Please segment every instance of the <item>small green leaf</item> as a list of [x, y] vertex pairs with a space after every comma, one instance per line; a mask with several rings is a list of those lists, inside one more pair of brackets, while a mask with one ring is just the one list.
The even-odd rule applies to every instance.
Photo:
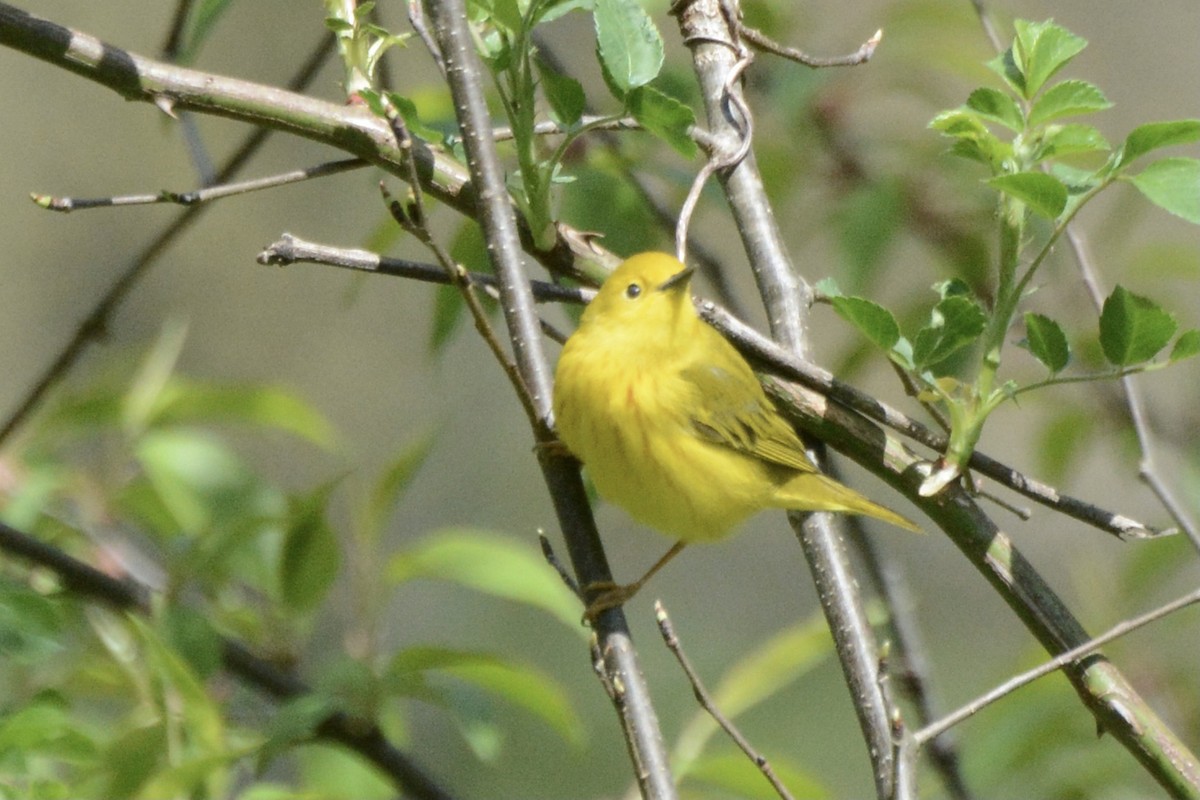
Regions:
[[431, 354], [438, 355], [453, 336], [464, 316], [466, 309], [465, 301], [460, 290], [456, 286], [440, 285], [434, 288], [434, 308], [428, 348]]
[[403, 121], [406, 128], [412, 136], [423, 141], [436, 143], [444, 141], [445, 137], [441, 131], [427, 125], [422, 121], [416, 105], [412, 99], [393, 92], [387, 92], [387, 98]]
[[[711, 794], [696, 794], [697, 797], [735, 797], [744, 800], [774, 800], [780, 796], [763, 777], [762, 769], [740, 752], [705, 752], [679, 778], [686, 778], [687, 782], [712, 787], [717, 791]], [[770, 758], [770, 767], [775, 776], [788, 790], [788, 796], [814, 800], [827, 800], [836, 797], [817, 775], [784, 756], [773, 754]], [[689, 788], [687, 796], [692, 796], [693, 790]]]
[[307, 693], [286, 701], [271, 715], [264, 728], [266, 740], [260, 747], [257, 762], [260, 771], [266, 769], [274, 759], [290, 746], [314, 737], [317, 729], [337, 708], [333, 700], [325, 695], [314, 693]]
[[387, 518], [411, 481], [422, 467], [432, 448], [434, 437], [429, 435], [417, 440], [404, 448], [380, 476], [371, 491], [367, 507], [364, 528], [373, 538], [377, 538], [382, 531]]
[[1029, 116], [1030, 125], [1037, 126], [1062, 117], [1095, 112], [1109, 108], [1113, 105], [1098, 87], [1086, 81], [1080, 80], [1065, 80], [1047, 89], [1033, 104]]
[[1195, 224], [1200, 224], [1200, 160], [1189, 158], [1167, 158], [1152, 163], [1136, 175], [1127, 177], [1148, 199], [1165, 210]]
[[581, 84], [572, 77], [561, 74], [538, 59], [537, 66], [541, 81], [541, 86], [555, 118], [562, 125], [569, 128], [579, 123], [586, 106], [586, 98]]
[[952, 152], [957, 155], [989, 165], [993, 172], [997, 171], [1012, 152], [1011, 144], [1002, 141], [988, 130], [977, 113], [969, 110], [957, 109], [940, 113], [930, 123], [930, 127], [956, 140]]
[[1200, 329], [1191, 329], [1180, 335], [1171, 351], [1170, 357], [1170, 361], [1174, 362], [1195, 356], [1200, 353]]
[[1053, 320], [1043, 315], [1029, 312], [1024, 315], [1027, 336], [1025, 343], [1031, 353], [1053, 373], [1059, 372], [1067, 365], [1070, 355], [1069, 343], [1061, 327]]
[[940, 301], [931, 312], [930, 323], [919, 331], [913, 340], [913, 361], [918, 368], [933, 367], [972, 342], [983, 332], [987, 321], [986, 313], [972, 300], [962, 296], [951, 296]]
[[889, 310], [869, 300], [859, 297], [833, 297], [831, 302], [836, 312], [844, 319], [856, 327], [874, 344], [885, 350], [891, 350], [900, 337], [899, 325]]
[[[1045, 130], [1034, 155], [1034, 160], [1039, 162], [1048, 158], [1060, 157], [1064, 155], [1110, 150], [1110, 145], [1100, 132], [1093, 126], [1075, 123], [1064, 125], [1050, 125]], [[1054, 176], [1061, 179], [1059, 173], [1055, 171]], [[1091, 172], [1084, 172], [1083, 175], [1091, 175]]]
[[553, 679], [530, 666], [512, 662], [494, 654], [434, 647], [416, 647], [402, 650], [393, 658], [385, 676], [385, 682], [405, 686], [413, 684], [413, 673], [421, 674], [433, 672], [450, 676], [473, 685], [515, 706], [534, 714], [570, 742], [577, 744], [583, 740], [584, 729], [570, 702], [568, 694]]
[[1043, 172], [1022, 172], [997, 176], [989, 180], [988, 184], [1001, 191], [1024, 202], [1031, 210], [1050, 219], [1055, 219], [1061, 214], [1067, 203], [1068, 195], [1066, 186], [1056, 178]]
[[1177, 326], [1175, 318], [1151, 300], [1134, 294], [1118, 285], [1104, 304], [1100, 319], [1100, 341], [1105, 357], [1115, 366], [1122, 367], [1151, 359], [1164, 347], [1173, 335]]
[[1137, 158], [1153, 150], [1176, 145], [1190, 143], [1200, 140], [1200, 119], [1145, 123], [1131, 131], [1124, 144], [1116, 164], [1118, 169], [1127, 165]]
[[971, 93], [966, 103], [967, 107], [973, 110], [985, 118], [992, 120], [1001, 124], [1015, 132], [1021, 132], [1025, 126], [1025, 122], [1022, 112], [1010, 95], [992, 88], [979, 88]]
[[332, 447], [336, 439], [332, 424], [314, 408], [289, 390], [282, 387], [260, 386], [225, 386], [205, 384], [176, 378], [163, 394], [162, 402], [152, 422], [157, 425], [240, 423], [273, 428], [293, 434], [324, 448]]
[[325, 516], [333, 484], [329, 484], [308, 495], [292, 500], [280, 564], [280, 584], [284, 601], [294, 610], [302, 612], [309, 611], [319, 604], [331, 587], [340, 567], [341, 555], [336, 535]]
[[622, 95], [653, 80], [658, 74], [663, 63], [664, 51], [662, 39], [651, 18], [636, 0], [596, 0], [593, 17], [600, 56], [609, 76]]
[[689, 134], [690, 130], [695, 123], [695, 117], [693, 109], [670, 96], [650, 86], [642, 86], [630, 91], [626, 99], [626, 106], [630, 114], [650, 132], [666, 142], [681, 155], [690, 158], [696, 155], [697, 147]]
[[446, 580], [489, 594], [545, 610], [573, 630], [583, 635], [584, 629], [580, 624], [580, 601], [566, 587], [538, 551], [528, 545], [489, 531], [466, 528], [449, 528], [431, 534], [413, 546], [394, 555], [388, 566], [388, 579], [397, 584], [419, 578]]
[[1023, 94], [1026, 99], [1032, 99], [1052, 76], [1083, 50], [1087, 45], [1087, 41], [1049, 20], [1042, 22], [1032, 22], [1017, 19], [1014, 23], [1017, 35], [1013, 45], [1016, 61], [1020, 64], [1023, 77]]

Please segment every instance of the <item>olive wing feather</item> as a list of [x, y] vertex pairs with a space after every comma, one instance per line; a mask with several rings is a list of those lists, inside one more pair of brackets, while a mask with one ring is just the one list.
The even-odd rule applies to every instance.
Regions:
[[716, 364], [699, 364], [683, 369], [681, 375], [694, 395], [693, 402], [689, 403], [690, 421], [696, 434], [706, 440], [772, 464], [804, 472], [818, 471], [805, 453], [799, 437], [766, 396], [748, 365], [734, 371]]

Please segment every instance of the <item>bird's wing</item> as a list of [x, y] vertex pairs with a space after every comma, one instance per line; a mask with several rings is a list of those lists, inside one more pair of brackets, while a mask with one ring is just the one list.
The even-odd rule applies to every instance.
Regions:
[[803, 446], [792, 427], [783, 419], [762, 390], [749, 367], [735, 372], [715, 364], [698, 364], [683, 369], [681, 375], [693, 395], [688, 404], [691, 425], [698, 436], [708, 441], [776, 465], [804, 472], [817, 472], [815, 467], [804, 452]]

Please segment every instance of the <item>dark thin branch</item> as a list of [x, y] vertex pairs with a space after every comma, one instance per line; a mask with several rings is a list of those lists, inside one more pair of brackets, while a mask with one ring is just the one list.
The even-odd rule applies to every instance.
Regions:
[[161, 50], [163, 60], [175, 62], [183, 50], [183, 39], [189, 17], [195, 0], [177, 0], [175, 11], [173, 15], [167, 38]]
[[767, 759], [757, 751], [740, 731], [720, 710], [701, 680], [679, 642], [672, 623], [661, 601], [655, 601], [655, 618], [665, 645], [675, 657], [688, 680], [696, 699], [703, 708], [764, 776], [778, 795], [785, 800], [793, 800], [793, 797], [771, 767]]
[[[532, 422], [540, 466], [563, 533], [575, 572], [583, 589], [613, 581], [581, 480], [578, 462], [552, 446], [551, 377], [542, 349], [532, 293], [521, 263], [521, 241], [493, 139], [481, 78], [484, 71], [474, 47], [463, 0], [437, 0], [431, 3], [432, 23], [447, 67], [447, 80], [455, 105], [472, 179], [478, 188], [478, 212], [493, 268], [500, 281], [501, 301], [517, 365], [540, 418]], [[616, 607], [601, 614], [595, 622], [598, 670], [621, 720], [637, 780], [646, 799], [669, 800], [677, 797], [661, 732], [622, 611]], [[589, 592], [588, 603], [594, 599], [595, 591]]]
[[[729, 26], [736, 24], [737, 13], [719, 0], [684, 0], [672, 6], [684, 42], [689, 46], [704, 102], [709, 132], [725, 144], [726, 152], [746, 151], [733, 168], [718, 173], [768, 314], [772, 335], [784, 348], [802, 359], [808, 353], [807, 323], [813, 290], [795, 273], [760, 178], [750, 140], [753, 120], [735, 79], [750, 56]], [[898, 714], [880, 679], [878, 647], [840, 534], [828, 513], [792, 513], [788, 515], [801, 543], [828, 622], [866, 744], [878, 797], [896, 796], [892, 721]], [[805, 440], [815, 464], [823, 465], [823, 450], [817, 443]]]
[[191, 206], [231, 196], [280, 187], [286, 185], [336, 174], [368, 166], [367, 162], [357, 158], [352, 158], [328, 162], [267, 177], [231, 183], [224, 183], [186, 192], [175, 192], [163, 190], [155, 194], [132, 195], [98, 198], [81, 198], [59, 197], [41, 194], [32, 194], [31, 199], [42, 208], [63, 213], [91, 208], [168, 203], [186, 206]]
[[[151, 612], [152, 591], [140, 583], [114, 578], [0, 521], [0, 550], [29, 563], [53, 572], [67, 590], [80, 597], [104, 603], [116, 609], [146, 614]], [[452, 796], [435, 783], [402, 752], [389, 743], [377, 726], [370, 722], [341, 713], [334, 713], [325, 719], [316, 731], [320, 737], [343, 744], [370, 761], [391, 778], [406, 795], [427, 800], [449, 800]], [[299, 678], [254, 655], [247, 647], [233, 639], [220, 637], [223, 667], [247, 684], [279, 701], [285, 701], [311, 693], [311, 689]]]
[[[207, 206], [197, 205], [185, 209], [140, 253], [136, 256], [78, 326], [58, 355], [48, 366], [0, 428], [0, 444], [2, 446], [74, 365], [90, 343], [102, 335], [110, 317], [145, 273], [181, 234], [196, 222]], [[61, 38], [65, 32], [68, 41], [74, 41], [77, 32], [37, 19], [0, 2], [0, 42], [58, 63], [69, 59], [54, 50], [55, 42], [66, 48]], [[226, 181], [238, 172], [263, 144], [270, 131], [262, 128], [249, 135], [218, 172], [218, 182]], [[333, 36], [325, 35], [288, 85], [297, 90], [307, 85], [332, 50]]]
[[[895, 563], [881, 556], [876, 545], [876, 538], [865, 534], [853, 537], [853, 542], [885, 604], [890, 611], [887, 624], [891, 634], [891, 643], [900, 658], [892, 658], [892, 663], [900, 662], [902, 669], [891, 673], [900, 690], [913, 704], [919, 724], [927, 725], [939, 716], [933, 693], [932, 670], [920, 627], [916, 622], [916, 606], [905, 571]], [[961, 770], [958, 748], [951, 734], [947, 733], [933, 738], [928, 745], [931, 761], [951, 797], [957, 800], [969, 800], [972, 796]], [[851, 518], [847, 523], [861, 527], [858, 518]]]

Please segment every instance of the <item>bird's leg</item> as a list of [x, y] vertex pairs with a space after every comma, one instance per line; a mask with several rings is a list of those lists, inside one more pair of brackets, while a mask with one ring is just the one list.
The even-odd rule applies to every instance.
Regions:
[[686, 542], [680, 539], [646, 571], [644, 575], [633, 583], [623, 585], [608, 581], [594, 582], [585, 586], [585, 594], [595, 594], [594, 599], [588, 604], [584, 614], [584, 622], [594, 622], [599, 615], [605, 611], [622, 605], [633, 597], [651, 577], [659, 571], [686, 546]]

